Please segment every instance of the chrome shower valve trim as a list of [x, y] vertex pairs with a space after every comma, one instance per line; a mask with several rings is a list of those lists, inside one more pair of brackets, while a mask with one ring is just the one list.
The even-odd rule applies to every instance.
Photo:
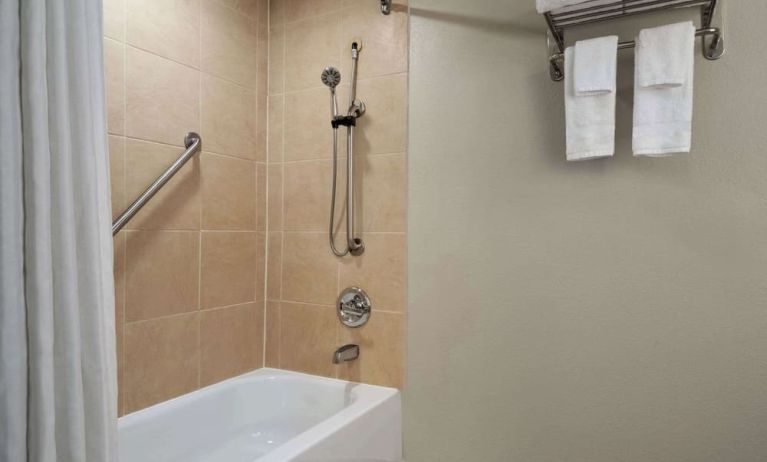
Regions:
[[366, 323], [370, 318], [372, 307], [372, 303], [365, 291], [357, 287], [349, 287], [342, 292], [338, 299], [337, 306], [337, 315], [342, 324], [348, 327], [360, 327]]

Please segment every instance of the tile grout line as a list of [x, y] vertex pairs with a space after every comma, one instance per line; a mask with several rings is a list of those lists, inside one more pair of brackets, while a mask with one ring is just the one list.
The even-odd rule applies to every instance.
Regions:
[[[202, 177], [202, 162], [200, 162], [200, 181], [198, 185], [200, 196], [199, 218], [198, 245], [198, 287], [197, 326], [197, 388], [201, 388], [202, 380], [202, 317], [201, 313], [202, 305], [202, 263], [202, 240], [203, 216]], [[198, 102], [199, 107], [198, 118], [198, 126], [201, 133], [203, 131], [202, 122], [203, 118], [202, 95], [202, 71], [198, 70], [199, 77], [198, 82]], [[199, 46], [200, 68], [202, 68], [202, 49], [203, 45], [202, 34], [202, 0], [198, 0], [198, 4], [200, 13], [198, 21], [199, 33], [198, 41]]]
[[[123, 203], [121, 207], [125, 206], [127, 202], [127, 143], [125, 137], [127, 133], [127, 46], [127, 0], [123, 4], [123, 19], [122, 29], [123, 67], [122, 71], [123, 87], [122, 129], [123, 133], [122, 146], [123, 151], [122, 162], [122, 195]], [[122, 388], [118, 382], [118, 400], [121, 393], [123, 397], [122, 404], [122, 408], [118, 409], [118, 413], [124, 413], [127, 408], [127, 397], [124, 384], [126, 383], [125, 377], [128, 372], [127, 363], [127, 343], [126, 339], [127, 325], [126, 321], [127, 317], [127, 246], [128, 236], [124, 234], [122, 243], [123, 259], [123, 277], [124, 279], [122, 291], [123, 303], [123, 315], [121, 320], [123, 368], [123, 383]]]
[[[250, 20], [252, 20], [254, 17], [227, 4], [222, 2], [219, 0], [214, 0], [216, 4], [225, 8], [229, 10]], [[256, 14], [256, 18], [258, 17]]]
[[[124, 43], [127, 52], [128, 47], [133, 49], [173, 63], [184, 67], [203, 75], [218, 79], [241, 88], [242, 89], [252, 92], [256, 92], [256, 89], [221, 75], [213, 73], [210, 71], [202, 69], [202, 64], [198, 67], [185, 63], [173, 58], [159, 54], [153, 51], [128, 42], [127, 39]], [[202, 33], [200, 33], [200, 40], [202, 43]], [[111, 40], [117, 40], [107, 37]]]
[[[389, 157], [402, 156], [406, 155], [406, 151], [395, 150], [390, 152], [371, 153], [365, 154], [355, 154], [355, 158], [359, 157], [364, 158], [374, 158]], [[318, 163], [321, 162], [327, 162], [332, 161], [332, 157], [328, 157], [326, 158], [296, 159], [294, 160], [284, 160], [278, 163], [287, 164], [301, 164], [314, 162]], [[345, 160], [347, 156], [339, 153], [338, 160]]]
[[[358, 77], [357, 82], [370, 82], [379, 79], [398, 77], [400, 76], [407, 77], [409, 73], [408, 71], [403, 71], [400, 70], [391, 72], [367, 76], [362, 78]], [[323, 85], [311, 85], [313, 86], [302, 87], [295, 89], [289, 89], [283, 88], [282, 92], [272, 94], [273, 96], [280, 95], [293, 95], [301, 93], [306, 93], [314, 91], [318, 91], [326, 87]], [[349, 88], [349, 84], [343, 83], [339, 84], [339, 88]]]
[[[329, 308], [334, 309], [337, 307], [333, 304], [321, 303], [316, 303], [301, 301], [287, 300], [283, 300], [282, 303], [298, 305], [315, 307], [322, 308]], [[396, 314], [404, 315], [406, 313], [403, 311], [392, 310], [386, 309], [374, 308], [375, 313]]]
[[[281, 218], [280, 227], [280, 280], [278, 298], [280, 299], [279, 308], [279, 321], [278, 367], [283, 367], [283, 342], [282, 335], [283, 331], [282, 306], [282, 300], [284, 296], [285, 250], [285, 245], [286, 237], [284, 231], [284, 205], [285, 201], [284, 192], [284, 186], [285, 182], [284, 173], [284, 168], [280, 165], [281, 170], [282, 168], [280, 207]], [[283, 95], [280, 116], [281, 160], [284, 160], [286, 105], [286, 100], [284, 93], [287, 83], [287, 72], [286, 68], [288, 56], [287, 55], [287, 26], [285, 22], [285, 13], [283, 4], [283, 11], [281, 36], [282, 44], [282, 76], [281, 74]]]
[[[373, 235], [397, 235], [402, 236], [407, 234], [406, 231], [382, 231], [366, 230], [364, 234]], [[284, 230], [283, 233], [298, 234], [321, 234], [327, 232], [323, 230]], [[346, 234], [346, 231], [341, 231], [340, 234]]]
[[263, 190], [265, 196], [262, 202], [264, 209], [262, 214], [264, 221], [264, 259], [263, 268], [264, 276], [263, 287], [264, 311], [263, 315], [264, 319], [263, 324], [263, 348], [262, 363], [266, 366], [267, 345], [269, 332], [267, 326], [268, 319], [267, 310], [267, 305], [269, 281], [269, 271], [270, 243], [271, 239], [269, 231], [270, 224], [269, 217], [270, 181], [269, 168], [271, 155], [270, 142], [270, 118], [269, 89], [271, 82], [271, 76], [269, 71], [272, 59], [271, 52], [271, 1], [265, 0], [267, 13], [266, 37], [266, 51], [267, 55], [266, 78], [267, 105], [266, 110], [267, 114], [266, 119], [266, 161], [263, 178], [265, 182]]
[[[122, 137], [127, 140], [144, 142], [150, 144], [156, 144], [161, 146], [177, 148], [182, 150], [186, 148], [181, 144], [175, 144], [134, 136], [128, 136], [123, 134], [113, 133], [110, 132], [109, 135]], [[232, 160], [238, 160], [246, 162], [253, 162], [262, 164], [265, 163], [252, 158], [247, 158], [231, 154], [205, 149], [201, 149], [201, 153], [223, 157]], [[202, 118], [200, 116], [200, 124]]]
[[180, 317], [207, 313], [241, 307], [252, 304], [256, 304], [258, 300], [250, 300], [248, 301], [239, 302], [229, 305], [224, 305], [187, 311], [179, 313], [175, 313], [166, 315], [126, 322], [127, 325], [137, 325]]
[[[269, 150], [269, 99], [268, 95], [269, 81], [270, 45], [269, 47], [270, 13], [270, 0], [264, 0], [266, 7], [264, 13], [264, 8], [258, 8], [257, 29], [257, 49], [265, 45], [266, 61], [266, 69], [260, 70], [260, 61], [258, 64], [257, 79], [266, 78], [266, 109], [260, 113], [263, 114], [265, 111], [264, 126], [266, 140], [265, 153], [266, 164], [268, 165], [270, 148]], [[263, 251], [264, 257], [263, 267], [262, 294], [263, 309], [262, 318], [262, 367], [266, 367], [267, 331], [267, 303], [268, 257], [269, 256], [268, 247], [269, 238], [268, 231], [265, 230], [264, 235]], [[266, 44], [261, 39], [260, 29], [263, 23], [261, 15], [266, 13]], [[268, 206], [268, 192], [262, 203], [264, 208], [264, 219], [268, 222], [267, 214]], [[256, 198], [258, 205], [258, 185], [257, 183]], [[257, 181], [258, 183], [258, 174], [256, 174]], [[257, 219], [258, 217], [258, 207], [257, 209]]]

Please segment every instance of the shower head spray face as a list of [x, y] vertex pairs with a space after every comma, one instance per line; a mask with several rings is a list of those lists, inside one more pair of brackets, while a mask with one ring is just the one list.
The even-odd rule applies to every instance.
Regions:
[[323, 84], [334, 90], [341, 81], [341, 75], [339, 70], [333, 67], [327, 67], [322, 71], [321, 78]]

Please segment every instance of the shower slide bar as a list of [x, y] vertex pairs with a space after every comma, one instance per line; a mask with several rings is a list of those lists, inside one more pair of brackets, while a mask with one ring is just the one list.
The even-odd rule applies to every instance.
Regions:
[[189, 160], [197, 153], [201, 150], [201, 137], [197, 133], [191, 132], [184, 137], [184, 144], [186, 149], [178, 159], [172, 164], [131, 204], [126, 209], [112, 224], [112, 232], [113, 236], [117, 234], [139, 211], [185, 164]]

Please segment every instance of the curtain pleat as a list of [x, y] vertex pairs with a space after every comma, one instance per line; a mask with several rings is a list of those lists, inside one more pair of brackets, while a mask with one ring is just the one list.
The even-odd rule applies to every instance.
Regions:
[[53, 328], [53, 248], [51, 240], [51, 195], [51, 154], [48, 127], [48, 105], [46, 35], [46, 9], [44, 0], [22, 0], [21, 5], [21, 88], [22, 140], [24, 175], [25, 241], [24, 245], [25, 263], [25, 289], [27, 304], [27, 325], [29, 356], [28, 375], [28, 460], [38, 462], [56, 460], [55, 429], [55, 379], [53, 375], [53, 343], [55, 338]]
[[19, 53], [20, 43], [19, 4], [17, 0], [0, 0], [0, 193], [0, 423], [0, 462], [27, 461], [26, 444], [18, 444], [26, 440], [27, 426], [26, 410], [27, 394], [27, 358], [26, 313], [24, 294], [24, 264], [23, 241], [24, 232], [23, 181], [20, 85], [21, 66]]

